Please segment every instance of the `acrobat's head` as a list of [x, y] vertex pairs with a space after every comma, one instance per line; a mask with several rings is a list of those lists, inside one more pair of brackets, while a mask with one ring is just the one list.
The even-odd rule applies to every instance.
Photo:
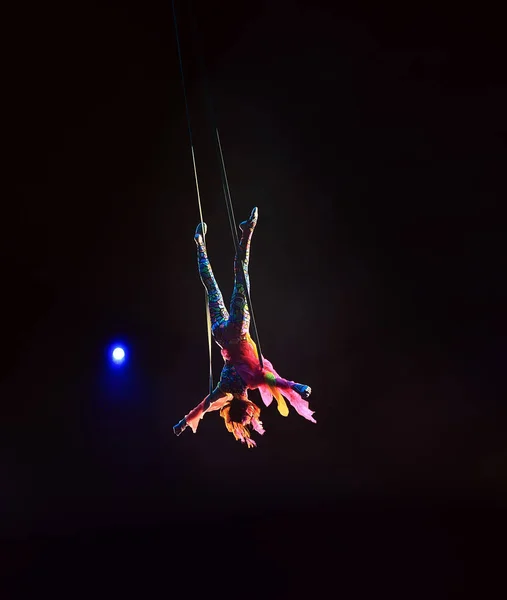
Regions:
[[250, 427], [262, 436], [265, 431], [260, 420], [260, 408], [246, 397], [237, 395], [225, 403], [221, 409], [220, 414], [224, 420], [227, 430], [234, 435], [235, 439], [245, 443], [249, 448], [257, 446], [255, 442], [251, 437]]

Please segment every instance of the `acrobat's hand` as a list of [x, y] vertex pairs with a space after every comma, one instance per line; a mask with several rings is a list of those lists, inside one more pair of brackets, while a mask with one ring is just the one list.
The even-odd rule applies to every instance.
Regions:
[[186, 429], [188, 425], [185, 418], [183, 418], [180, 422], [173, 427], [173, 432], [174, 430], [175, 435], [179, 436]]

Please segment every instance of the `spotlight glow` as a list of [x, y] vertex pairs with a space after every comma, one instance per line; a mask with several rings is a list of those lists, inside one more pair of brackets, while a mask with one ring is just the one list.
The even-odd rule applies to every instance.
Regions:
[[113, 351], [112, 352], [112, 358], [115, 363], [119, 364], [125, 361], [125, 352], [123, 348], [119, 347], [115, 347]]

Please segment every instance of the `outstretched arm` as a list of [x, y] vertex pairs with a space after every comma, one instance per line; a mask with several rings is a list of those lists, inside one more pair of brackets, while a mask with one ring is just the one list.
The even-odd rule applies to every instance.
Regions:
[[178, 436], [189, 426], [191, 427], [194, 433], [196, 432], [199, 422], [203, 417], [206, 412], [214, 410], [219, 410], [226, 402], [232, 398], [232, 394], [226, 393], [224, 392], [217, 386], [202, 402], [193, 409], [176, 425], [173, 428], [174, 433]]

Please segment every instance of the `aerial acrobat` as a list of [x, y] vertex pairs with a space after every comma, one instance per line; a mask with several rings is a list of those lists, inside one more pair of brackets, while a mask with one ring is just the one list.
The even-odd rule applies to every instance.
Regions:
[[223, 298], [213, 273], [206, 249], [205, 238], [207, 227], [205, 223], [199, 223], [194, 236], [197, 247], [198, 265], [200, 278], [207, 291], [208, 303], [213, 337], [220, 348], [225, 362], [218, 385], [207, 397], [184, 417], [173, 429], [178, 436], [189, 426], [195, 434], [200, 421], [206, 412], [219, 410], [228, 431], [249, 448], [257, 446], [251, 437], [250, 428], [262, 435], [265, 431], [260, 420], [260, 408], [248, 398], [248, 389], [258, 389], [265, 405], [269, 406], [275, 397], [280, 415], [287, 416], [289, 412], [284, 396], [298, 413], [311, 422], [316, 422], [307, 400], [311, 393], [310, 386], [281, 378], [269, 360], [264, 357], [261, 365], [256, 345], [249, 334], [250, 316], [246, 286], [250, 289], [248, 270], [251, 238], [258, 220], [258, 210], [255, 206], [248, 220], [239, 225], [242, 234], [238, 245], [234, 263], [234, 284], [229, 313], [225, 306]]

